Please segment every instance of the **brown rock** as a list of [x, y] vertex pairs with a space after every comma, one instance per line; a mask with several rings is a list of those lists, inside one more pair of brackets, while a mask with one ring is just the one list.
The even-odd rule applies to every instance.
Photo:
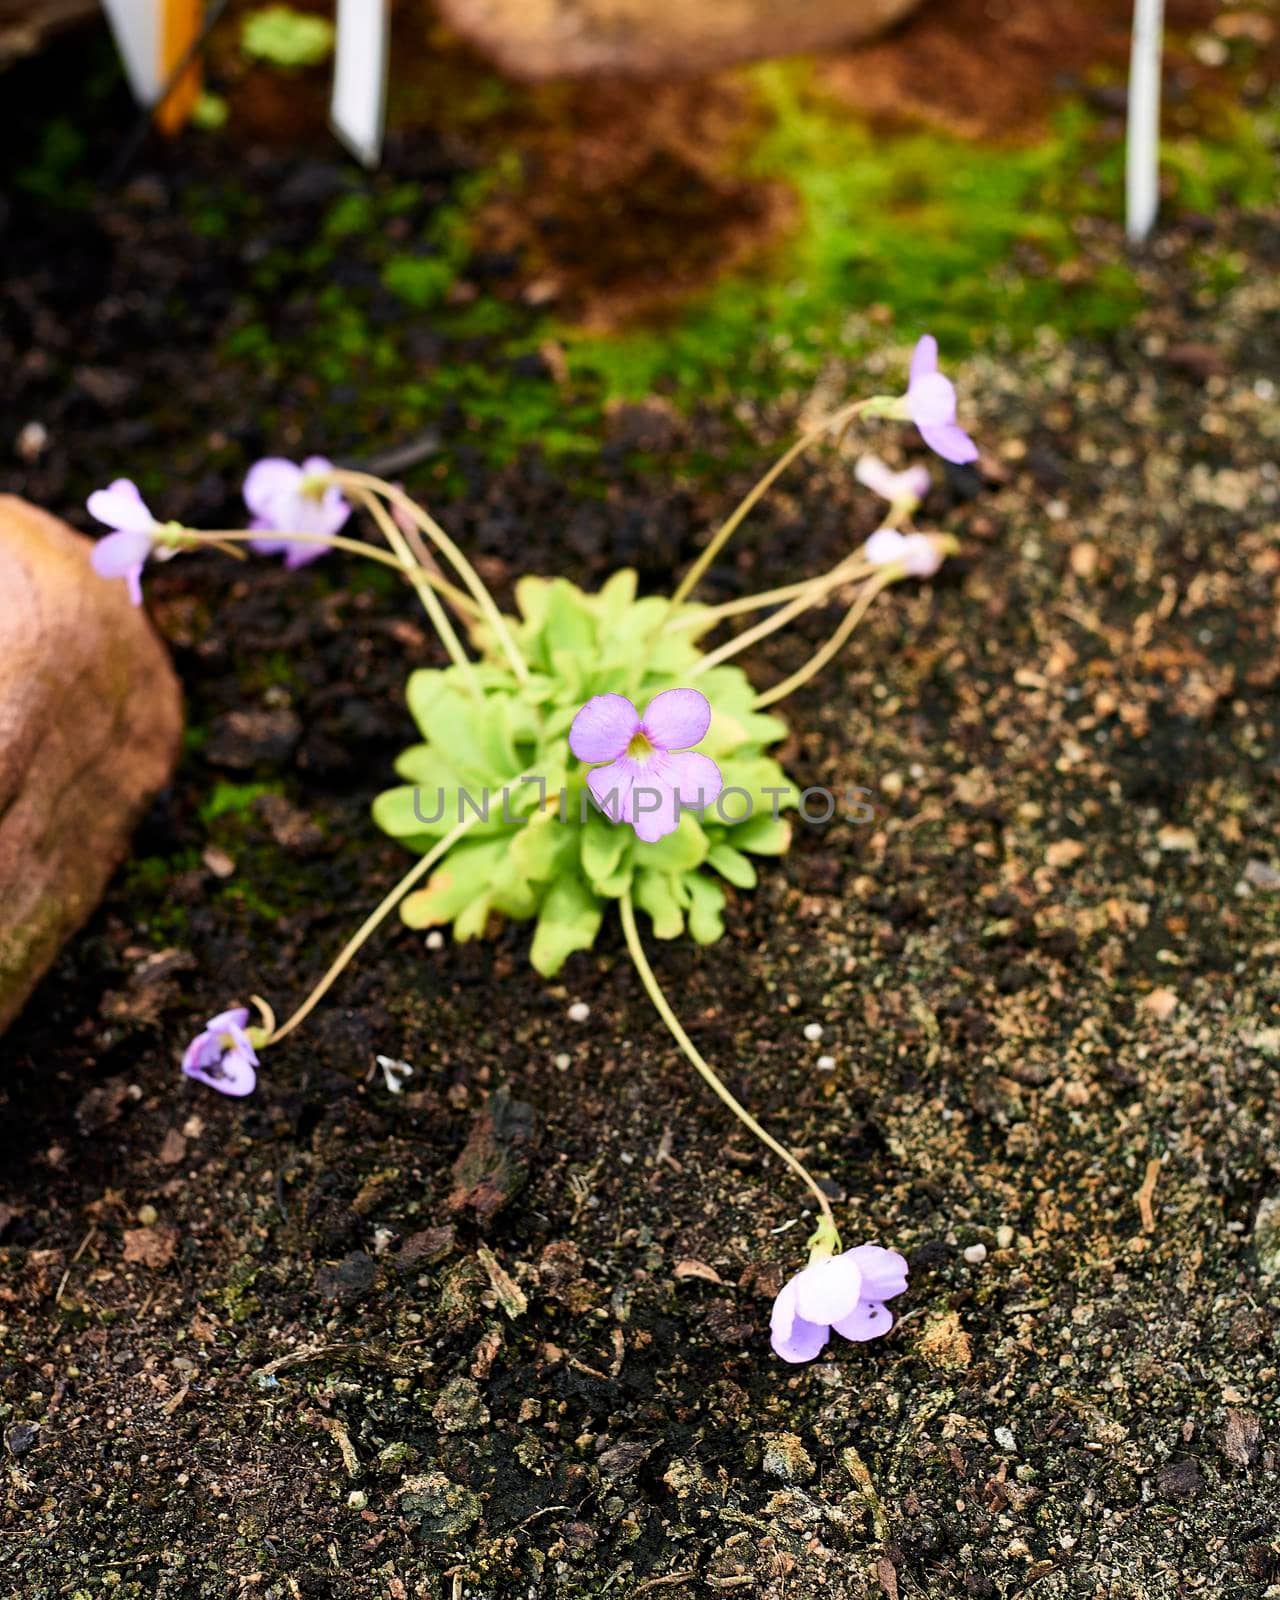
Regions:
[[123, 583], [100, 580], [89, 564], [91, 542], [56, 519], [15, 497], [0, 496], [0, 1031], [10, 1023], [64, 941], [87, 919], [124, 854], [140, 811], [173, 770], [181, 727], [180, 693], [175, 676], [144, 614], [130, 604]]
[[915, 9], [921, 0], [790, 0], [785, 6], [771, 0], [655, 0], [439, 0], [442, 13], [452, 27], [514, 77], [533, 80], [604, 72], [633, 77], [689, 76], [744, 61], [851, 44], [875, 36]]

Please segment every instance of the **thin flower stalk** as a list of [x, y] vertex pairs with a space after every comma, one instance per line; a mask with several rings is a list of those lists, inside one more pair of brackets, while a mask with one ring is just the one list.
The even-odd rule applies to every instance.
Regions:
[[[397, 571], [412, 581], [418, 569], [416, 564], [408, 566], [400, 559], [372, 544], [340, 535], [326, 535], [291, 531], [274, 533], [273, 538], [282, 542], [294, 542], [319, 545], [352, 553]], [[220, 549], [227, 545], [251, 543], [261, 539], [260, 531], [240, 529], [208, 531], [183, 528], [179, 541], [183, 547], [205, 545]], [[425, 580], [437, 591], [451, 587], [428, 572]]]
[[784, 627], [800, 615], [823, 601], [835, 589], [859, 575], [866, 576], [868, 571], [860, 556], [849, 560], [857, 563], [846, 576], [840, 574], [840, 568], [825, 576], [800, 586], [795, 598], [779, 610], [707, 654], [686, 675], [693, 678], [719, 665]]
[[879, 594], [891, 584], [909, 575], [904, 563], [898, 562], [884, 567], [864, 585], [840, 624], [825, 644], [799, 669], [781, 683], [757, 696], [754, 709], [762, 710], [785, 698], [812, 678], [838, 654]]
[[757, 482], [717, 531], [678, 586], [672, 598], [672, 605], [678, 605], [691, 593], [733, 534], [760, 500], [793, 462], [833, 429], [841, 430], [840, 435], [870, 402], [864, 400], [851, 403], [829, 415], [798, 438], [780, 458]]
[[449, 535], [429, 514], [398, 487], [370, 474], [347, 471], [335, 471], [334, 480], [340, 487], [370, 491], [406, 513], [453, 567], [464, 585], [475, 600], [519, 682], [528, 683], [529, 672], [512, 635], [491, 594], [472, 565]]
[[803, 579], [781, 587], [749, 595], [711, 607], [703, 608], [675, 618], [668, 622], [662, 631], [667, 634], [687, 631], [708, 632], [725, 620], [788, 601], [821, 585], [825, 590], [870, 575], [874, 568], [860, 552], [846, 558], [820, 577]]
[[276, 1045], [302, 1024], [324, 997], [358, 952], [386, 918], [425, 875], [480, 818], [473, 814], [437, 842], [391, 890], [351, 937], [306, 999], [285, 1022], [273, 1030], [264, 1045]]
[[425, 569], [416, 558], [389, 512], [370, 491], [357, 490], [354, 497], [376, 522], [391, 549], [413, 572], [412, 579], [428, 617], [434, 626], [452, 662], [466, 680], [470, 692], [475, 699], [481, 698], [481, 691], [471, 660], [466, 654], [451, 621], [430, 583]]
[[823, 1239], [831, 1241], [832, 1250], [839, 1250], [839, 1237], [829, 1200], [816, 1180], [794, 1154], [767, 1132], [734, 1096], [694, 1045], [670, 1005], [653, 972], [639, 936], [630, 889], [620, 899], [621, 920], [628, 949], [642, 983], [652, 1003], [683, 1054], [716, 1095], [736, 1117], [806, 1185], [816, 1201], [822, 1220], [819, 1231]]

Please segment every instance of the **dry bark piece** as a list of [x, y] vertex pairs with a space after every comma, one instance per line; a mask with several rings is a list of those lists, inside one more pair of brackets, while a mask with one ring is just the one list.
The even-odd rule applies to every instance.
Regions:
[[145, 615], [130, 604], [123, 584], [99, 579], [89, 564], [91, 542], [58, 520], [16, 497], [0, 496], [0, 1028], [11, 1022], [63, 943], [88, 918], [122, 857], [143, 807], [172, 772], [182, 726], [179, 685]]
[[785, 6], [774, 0], [703, 0], [692, 6], [685, 0], [440, 0], [440, 9], [450, 26], [514, 77], [533, 80], [604, 72], [633, 77], [691, 76], [739, 62], [824, 49], [874, 38], [918, 7], [920, 0], [792, 0]]
[[491, 1096], [487, 1105], [474, 1122], [469, 1138], [453, 1167], [455, 1186], [446, 1204], [452, 1213], [471, 1208], [481, 1222], [487, 1221], [511, 1199], [527, 1180], [530, 1159], [537, 1142], [537, 1115], [532, 1105], [513, 1099], [501, 1088]]

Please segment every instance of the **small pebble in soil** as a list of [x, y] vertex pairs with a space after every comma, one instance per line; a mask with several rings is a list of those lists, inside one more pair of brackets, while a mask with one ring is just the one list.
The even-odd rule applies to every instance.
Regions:
[[814, 1462], [797, 1435], [787, 1432], [766, 1435], [762, 1465], [765, 1472], [786, 1482], [796, 1483], [805, 1482], [813, 1477], [816, 1470]]
[[368, 1502], [368, 1495], [363, 1490], [352, 1490], [347, 1497], [347, 1504], [350, 1509], [360, 1511], [366, 1509]]
[[570, 1005], [567, 1013], [569, 1020], [578, 1023], [585, 1023], [590, 1017], [590, 1007], [586, 1002], [578, 1001]]
[[814, 1022], [805, 1025], [803, 1032], [806, 1040], [812, 1043], [818, 1042], [822, 1039], [824, 1030], [821, 1024]]
[[149, 1203], [145, 1203], [137, 1210], [137, 1219], [140, 1224], [145, 1227], [153, 1226], [158, 1219], [157, 1209]]
[[568, 1070], [572, 1062], [572, 1056], [567, 1052], [559, 1052], [554, 1059], [554, 1064], [559, 1071], [564, 1072]]
[[1015, 1237], [1014, 1229], [1009, 1224], [1003, 1224], [996, 1230], [996, 1242], [999, 1249], [1008, 1249], [1013, 1245]]
[[439, 930], [433, 930], [427, 934], [425, 942], [426, 948], [433, 951], [442, 949], [444, 945], [444, 938], [443, 933]]
[[825, 1072], [834, 1071], [836, 1067], [836, 1063], [835, 1058], [829, 1055], [823, 1055], [818, 1058], [817, 1063], [818, 1069]]
[[965, 1261], [972, 1265], [979, 1265], [986, 1261], [988, 1252], [986, 1245], [980, 1242], [964, 1248], [963, 1255]]

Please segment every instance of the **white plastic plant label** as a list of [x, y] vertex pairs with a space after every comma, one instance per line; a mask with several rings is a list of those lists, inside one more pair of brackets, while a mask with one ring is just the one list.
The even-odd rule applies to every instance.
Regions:
[[381, 157], [386, 115], [390, 25], [390, 0], [338, 0], [334, 87], [331, 108], [331, 123], [337, 136], [366, 167], [377, 167]]
[[163, 63], [164, 0], [103, 0], [104, 5], [133, 94], [140, 104], [148, 106], [156, 104], [164, 84]]

